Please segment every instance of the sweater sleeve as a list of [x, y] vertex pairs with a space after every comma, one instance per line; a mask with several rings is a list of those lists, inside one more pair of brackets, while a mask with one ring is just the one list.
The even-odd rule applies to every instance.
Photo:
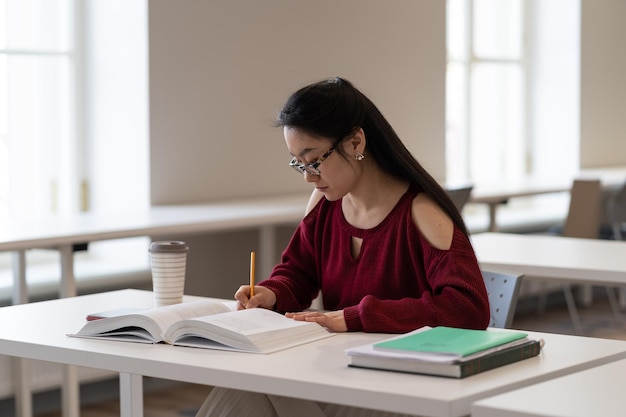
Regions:
[[310, 306], [314, 298], [318, 295], [319, 287], [317, 266], [312, 241], [312, 224], [315, 219], [311, 212], [298, 226], [282, 255], [281, 262], [276, 265], [268, 279], [261, 281], [258, 285], [267, 287], [275, 293], [277, 301], [274, 309], [280, 313], [302, 311]]

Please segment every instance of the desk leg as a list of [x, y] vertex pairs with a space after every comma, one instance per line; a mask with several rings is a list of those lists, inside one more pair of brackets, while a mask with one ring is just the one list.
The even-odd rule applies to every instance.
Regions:
[[140, 375], [125, 373], [120, 373], [120, 413], [121, 417], [143, 417], [143, 377]]
[[[20, 416], [31, 417], [33, 413], [32, 404], [32, 398], [30, 386], [31, 365], [31, 361], [27, 359], [17, 358], [12, 358], [13, 373], [16, 415]], [[12, 303], [15, 305], [28, 303], [28, 295], [26, 279], [26, 259], [25, 250], [18, 250], [13, 253], [12, 258], [12, 269], [14, 278]]]
[[26, 257], [25, 250], [18, 250], [13, 253], [12, 260], [12, 266], [14, 283], [13, 292], [13, 305], [24, 304], [28, 302], [28, 298], [26, 278]]
[[497, 208], [500, 203], [490, 203], [488, 204], [489, 216], [489, 221], [488, 230], [491, 232], [496, 232], [498, 231], [496, 215], [497, 215]]
[[62, 403], [63, 417], [79, 417], [80, 415], [78, 373], [77, 367], [72, 365], [64, 365], [63, 370]]
[[581, 322], [578, 313], [574, 297], [572, 293], [571, 286], [570, 284], [565, 284], [563, 287], [564, 294], [566, 302], [572, 322], [575, 334], [581, 336], [583, 335], [583, 330]]
[[15, 393], [15, 406], [16, 416], [25, 417], [32, 417], [33, 413], [31, 391], [30, 386], [31, 364], [32, 362], [28, 359], [14, 357], [12, 358]]
[[[63, 378], [61, 390], [62, 394], [62, 403], [63, 417], [78, 417], [80, 414], [80, 399], [78, 369], [76, 366], [68, 365], [64, 365], [63, 370]], [[73, 256], [74, 254], [72, 244], [59, 247], [61, 266], [61, 283], [59, 293], [61, 298], [73, 297], [77, 295], [74, 273], [74, 261]]]
[[72, 245], [71, 244], [65, 245], [58, 248], [61, 258], [61, 276], [60, 297], [63, 298], [76, 296], [77, 292], [74, 274], [74, 260], [73, 258], [74, 254]]
[[270, 225], [265, 225], [260, 227], [259, 241], [260, 261], [260, 270], [261, 274], [260, 278], [263, 279], [269, 276], [277, 260], [276, 259], [276, 226]]

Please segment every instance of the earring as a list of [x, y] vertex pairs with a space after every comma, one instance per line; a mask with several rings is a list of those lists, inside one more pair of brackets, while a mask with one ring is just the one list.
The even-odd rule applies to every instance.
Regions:
[[358, 161], [362, 161], [365, 157], [362, 153], [358, 152], [357, 152], [355, 156], [355, 159]]

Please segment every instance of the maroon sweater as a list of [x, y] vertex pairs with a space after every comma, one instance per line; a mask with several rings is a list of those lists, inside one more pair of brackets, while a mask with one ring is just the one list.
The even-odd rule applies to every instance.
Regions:
[[[403, 333], [425, 326], [445, 326], [484, 329], [488, 324], [490, 313], [487, 294], [474, 251], [467, 237], [456, 226], [450, 250], [440, 250], [430, 245], [414, 224], [411, 213], [412, 201], [417, 194], [413, 186], [409, 188], [386, 218], [376, 227], [364, 230], [353, 227], [344, 218], [340, 201], [331, 202], [323, 198], [301, 222], [270, 277], [258, 284], [273, 290], [277, 298], [276, 310], [280, 312], [293, 312], [307, 309], [320, 289], [323, 295], [324, 310], [343, 310], [348, 331]], [[362, 238], [361, 251], [355, 259], [351, 254], [351, 236]]]

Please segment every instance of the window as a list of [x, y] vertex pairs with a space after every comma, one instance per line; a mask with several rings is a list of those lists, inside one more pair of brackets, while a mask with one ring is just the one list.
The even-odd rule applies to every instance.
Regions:
[[545, 2], [525, 0], [447, 0], [447, 38], [448, 58], [446, 100], [447, 138], [446, 155], [448, 180], [453, 182], [464, 181], [481, 184], [497, 181], [514, 181], [530, 177], [545, 178], [561, 175], [566, 179], [578, 169], [579, 107], [579, 2], [564, 0]]
[[79, 207], [76, 203], [78, 194], [76, 154], [77, 144], [74, 113], [75, 104], [75, 54], [73, 48], [73, 0], [0, 0], [0, 217], [14, 212], [24, 216], [68, 211]]
[[493, 178], [515, 179], [526, 174], [525, 158], [526, 137], [524, 133], [524, 108], [525, 60], [523, 36], [524, 18], [521, 0], [449, 0], [448, 5], [449, 20], [448, 41], [449, 64], [447, 73], [449, 107], [447, 113], [449, 127], [448, 136], [448, 160], [457, 162], [450, 163], [449, 176], [452, 181], [470, 179], [474, 182], [486, 182]]
[[[70, 215], [83, 210], [108, 212], [141, 210], [149, 205], [148, 185], [147, 0], [127, 2], [64, 0], [0, 0], [0, 230], [11, 220], [11, 216], [26, 218], [51, 215]], [[110, 284], [112, 277], [147, 271], [146, 238], [97, 242], [89, 245], [89, 251], [76, 253], [75, 272], [80, 285], [88, 285], [91, 278]], [[50, 292], [58, 288], [58, 252], [33, 250], [27, 252], [27, 280], [29, 286]], [[9, 297], [13, 281], [10, 252], [0, 252], [0, 301]], [[89, 207], [81, 189], [88, 179], [90, 183]]]

